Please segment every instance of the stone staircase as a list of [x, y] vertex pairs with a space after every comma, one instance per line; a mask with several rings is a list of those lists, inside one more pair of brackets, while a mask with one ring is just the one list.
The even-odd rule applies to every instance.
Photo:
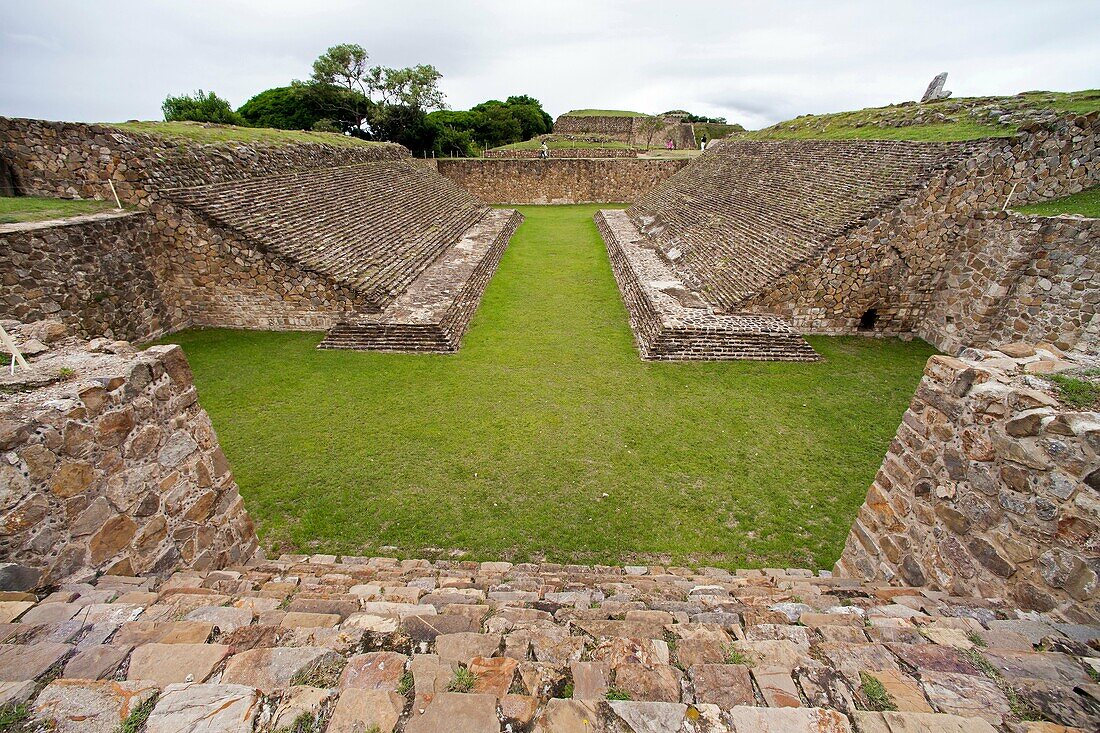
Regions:
[[848, 732], [885, 733], [1096, 730], [1100, 723], [1100, 630], [1048, 615], [1018, 613], [999, 599], [964, 598], [789, 569], [729, 571], [711, 568], [589, 566], [288, 555], [227, 570], [178, 572], [166, 579], [104, 576], [64, 585], [41, 597], [11, 590], [0, 595], [0, 701], [8, 705], [9, 730], [113, 731], [125, 723], [151, 733], [184, 731], [473, 732], [608, 733], [680, 731], [686, 733]]
[[641, 357], [646, 360], [760, 360], [811, 361], [819, 358], [806, 341], [781, 318], [767, 315], [720, 313], [681, 280], [674, 269], [646, 240], [625, 212], [620, 210], [601, 210], [594, 218], [606, 245], [613, 272], [623, 298]]
[[522, 220], [522, 216], [514, 210], [490, 210], [454, 244], [419, 275], [415, 281], [380, 314], [367, 314], [339, 324], [331, 329], [318, 347], [324, 349], [348, 349], [411, 352], [453, 352], [458, 350], [461, 340], [512, 235]]

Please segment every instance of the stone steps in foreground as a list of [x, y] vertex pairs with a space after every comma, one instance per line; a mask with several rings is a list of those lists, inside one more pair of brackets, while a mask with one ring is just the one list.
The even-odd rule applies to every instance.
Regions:
[[331, 329], [317, 348], [342, 349], [447, 353], [456, 351], [511, 236], [522, 220], [522, 216], [514, 210], [491, 210], [421, 273], [406, 290], [379, 314], [368, 314], [339, 324]]
[[594, 218], [604, 239], [614, 274], [628, 312], [631, 326], [642, 358], [648, 360], [759, 360], [812, 361], [820, 358], [803, 338], [776, 316], [746, 314], [740, 315], [715, 314], [703, 298], [686, 286], [655, 250], [641, 245], [645, 240], [624, 211], [602, 209]]
[[[5, 591], [0, 602], [0, 703], [26, 703], [32, 717], [60, 731], [112, 731], [142, 703], [152, 708], [146, 732], [185, 731], [435, 731], [578, 733], [664, 732], [701, 733], [900, 733], [1030, 731], [1096, 730], [1100, 630], [1058, 616], [1016, 612], [1005, 600], [973, 598], [786, 569], [733, 571], [654, 566], [623, 567], [286, 555], [220, 571], [180, 571], [165, 579], [104, 576], [56, 588], [47, 596]], [[1048, 728], [1021, 720], [1043, 716]]]

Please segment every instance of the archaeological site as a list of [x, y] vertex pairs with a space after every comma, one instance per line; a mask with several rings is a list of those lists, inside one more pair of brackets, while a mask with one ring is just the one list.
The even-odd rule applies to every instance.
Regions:
[[324, 130], [280, 138], [262, 127], [193, 121], [97, 124], [0, 116], [0, 724], [0, 731], [288, 733], [1046, 733], [1100, 730], [1100, 91], [952, 99], [941, 75], [921, 102], [795, 119], [756, 131], [688, 114], [573, 110], [518, 141], [455, 157]]

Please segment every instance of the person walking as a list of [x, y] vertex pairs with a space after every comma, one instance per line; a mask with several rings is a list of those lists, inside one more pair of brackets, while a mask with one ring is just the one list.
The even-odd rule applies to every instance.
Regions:
[[540, 159], [549, 159], [549, 149], [545, 141], [543, 141], [540, 146], [539, 155]]
[[701, 151], [705, 151], [707, 145], [708, 139], [706, 135], [704, 134], [701, 139], [701, 148], [700, 146]]

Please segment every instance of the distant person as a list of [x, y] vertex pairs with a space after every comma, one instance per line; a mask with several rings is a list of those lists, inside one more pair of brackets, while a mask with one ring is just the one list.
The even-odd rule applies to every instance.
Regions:
[[676, 147], [672, 138], [668, 138], [667, 142], [666, 143], [666, 149], [668, 150], [672, 150]]
[[548, 146], [544, 140], [540, 145], [539, 154], [539, 159], [549, 159], [549, 151]]
[[700, 147], [701, 151], [705, 151], [707, 145], [708, 139], [706, 135], [704, 134], [701, 139], [701, 145]]

